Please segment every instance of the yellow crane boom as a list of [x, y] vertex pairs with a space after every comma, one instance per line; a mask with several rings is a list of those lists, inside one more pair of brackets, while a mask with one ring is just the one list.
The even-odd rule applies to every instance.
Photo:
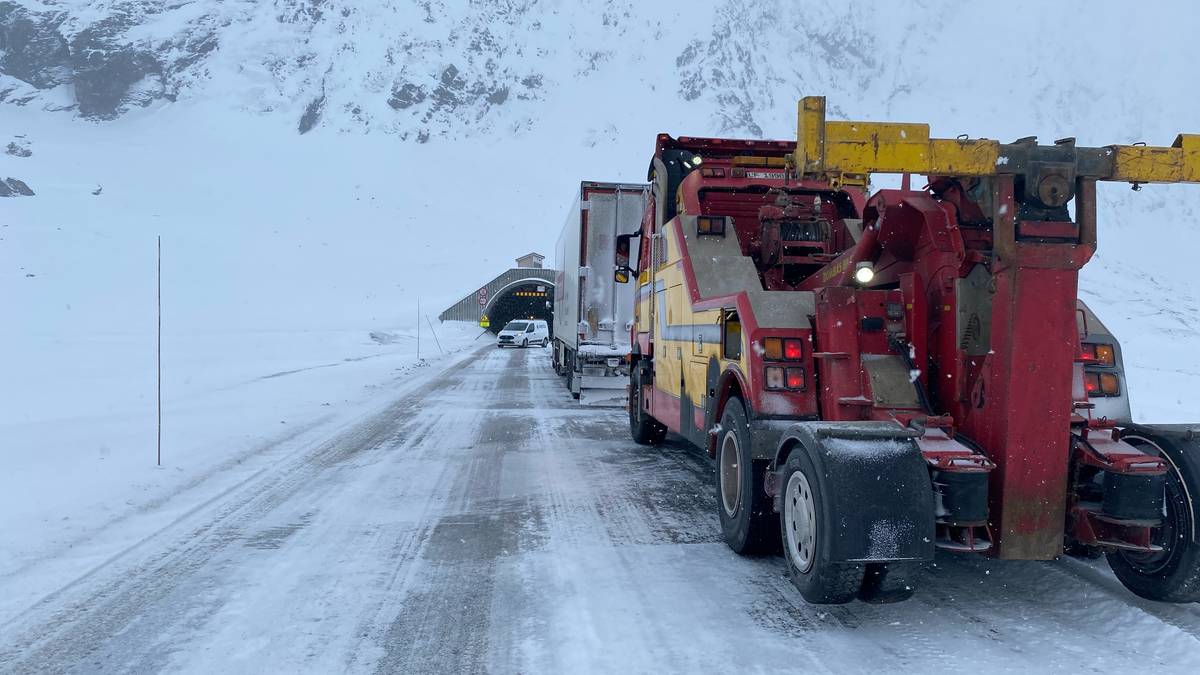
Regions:
[[[1024, 173], [1031, 160], [1030, 148], [1038, 147], [1032, 138], [1005, 145], [995, 140], [960, 138], [955, 139], [930, 138], [929, 124], [913, 123], [826, 121], [825, 97], [811, 96], [802, 98], [798, 106], [797, 144], [793, 164], [802, 175], [817, 176], [842, 184], [862, 182], [871, 173], [910, 173], [945, 176], [987, 176]], [[1099, 180], [1138, 183], [1200, 183], [1200, 135], [1180, 134], [1170, 148], [1136, 145], [1113, 145], [1096, 148], [1075, 147], [1073, 138], [1057, 142], [1063, 149], [1061, 160], [1069, 156], [1076, 165], [1076, 177]]]

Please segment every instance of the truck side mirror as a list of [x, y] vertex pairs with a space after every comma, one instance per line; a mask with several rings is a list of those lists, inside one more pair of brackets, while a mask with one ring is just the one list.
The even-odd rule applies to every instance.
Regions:
[[631, 245], [631, 239], [636, 236], [640, 236], [640, 233], [618, 235], [616, 239], [615, 256], [615, 265], [614, 280], [618, 283], [629, 283], [633, 271], [629, 266]]

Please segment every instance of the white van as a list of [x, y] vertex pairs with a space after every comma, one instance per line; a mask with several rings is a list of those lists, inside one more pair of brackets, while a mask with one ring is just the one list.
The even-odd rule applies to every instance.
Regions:
[[549, 331], [547, 322], [543, 320], [515, 320], [510, 322], [498, 333], [497, 346], [501, 348], [511, 346], [527, 347], [533, 345], [538, 345], [544, 347], [549, 343]]

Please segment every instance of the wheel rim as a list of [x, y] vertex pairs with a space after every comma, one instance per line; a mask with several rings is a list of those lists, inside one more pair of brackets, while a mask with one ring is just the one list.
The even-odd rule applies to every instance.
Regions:
[[727, 516], [731, 518], [737, 513], [741, 495], [742, 478], [740, 460], [740, 448], [736, 432], [731, 429], [725, 435], [722, 445], [720, 457], [720, 469], [722, 506]]
[[790, 477], [785, 491], [784, 520], [789, 556], [800, 572], [807, 572], [811, 567], [815, 557], [816, 529], [815, 504], [810, 484], [802, 471], [795, 471]]

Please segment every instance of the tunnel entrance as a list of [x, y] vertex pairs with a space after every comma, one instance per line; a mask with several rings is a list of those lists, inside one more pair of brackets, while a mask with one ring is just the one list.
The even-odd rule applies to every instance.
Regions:
[[527, 282], [515, 284], [500, 291], [489, 304], [485, 312], [490, 321], [489, 330], [494, 334], [499, 332], [509, 321], [525, 319], [541, 319], [546, 321], [552, 333], [553, 329], [552, 321], [554, 296], [553, 287], [542, 280], [533, 279]]

